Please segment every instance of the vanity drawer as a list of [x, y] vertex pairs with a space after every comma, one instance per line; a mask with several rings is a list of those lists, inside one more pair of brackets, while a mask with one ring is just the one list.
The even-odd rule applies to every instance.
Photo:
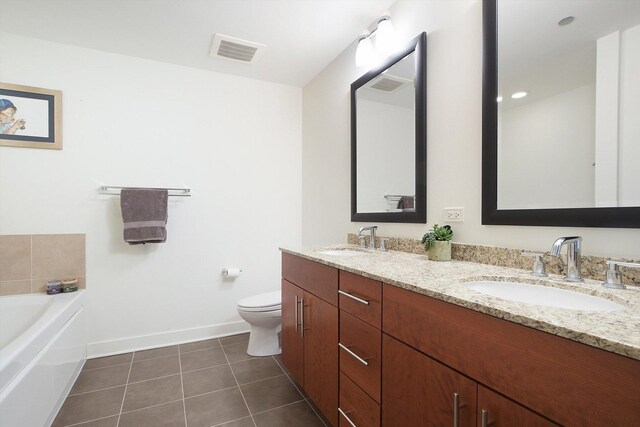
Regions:
[[322, 264], [283, 252], [282, 255], [282, 277], [292, 283], [337, 307], [338, 305], [338, 269]]
[[339, 340], [340, 354], [340, 369], [378, 403], [380, 402], [381, 356], [381, 331], [361, 320], [343, 311], [340, 311], [340, 336]]
[[350, 379], [344, 373], [340, 373], [340, 386], [339, 415], [340, 419], [339, 424], [340, 427], [352, 427], [347, 418], [354, 424], [359, 427], [376, 427], [380, 426], [380, 405], [372, 399]]
[[379, 329], [381, 328], [381, 316], [382, 286], [381, 282], [341, 270], [339, 277], [339, 308], [372, 325]]

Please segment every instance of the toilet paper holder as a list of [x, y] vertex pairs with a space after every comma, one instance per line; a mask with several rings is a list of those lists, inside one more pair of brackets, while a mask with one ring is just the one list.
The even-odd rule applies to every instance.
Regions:
[[239, 276], [240, 273], [242, 273], [242, 269], [238, 268], [223, 268], [221, 272], [223, 276], [228, 277], [235, 277]]

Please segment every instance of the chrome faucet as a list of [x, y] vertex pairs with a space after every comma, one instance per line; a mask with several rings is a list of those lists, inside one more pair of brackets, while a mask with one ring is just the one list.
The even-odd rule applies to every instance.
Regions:
[[370, 236], [369, 249], [375, 249], [375, 239], [376, 231], [378, 227], [375, 225], [371, 226], [367, 226], [361, 227], [358, 231], [357, 236], [359, 237], [363, 237], [362, 234], [365, 231], [370, 231]]
[[551, 255], [559, 258], [562, 247], [565, 245], [567, 246], [567, 271], [564, 280], [571, 282], [585, 282], [581, 277], [581, 247], [582, 237], [578, 236], [572, 236], [570, 237], [559, 237], [554, 243], [551, 250]]

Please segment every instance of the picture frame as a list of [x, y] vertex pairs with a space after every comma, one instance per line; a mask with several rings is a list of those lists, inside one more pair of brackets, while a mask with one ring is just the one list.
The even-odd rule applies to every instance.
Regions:
[[35, 87], [4, 83], [0, 83], [0, 146], [54, 149], [62, 150], [62, 91]]

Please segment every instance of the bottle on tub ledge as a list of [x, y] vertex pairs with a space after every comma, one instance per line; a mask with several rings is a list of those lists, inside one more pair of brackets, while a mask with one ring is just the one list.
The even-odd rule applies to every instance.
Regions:
[[61, 293], [67, 293], [74, 292], [78, 290], [78, 278], [73, 279], [59, 280], [54, 280], [47, 282], [46, 287], [46, 293], [49, 295], [55, 295]]

